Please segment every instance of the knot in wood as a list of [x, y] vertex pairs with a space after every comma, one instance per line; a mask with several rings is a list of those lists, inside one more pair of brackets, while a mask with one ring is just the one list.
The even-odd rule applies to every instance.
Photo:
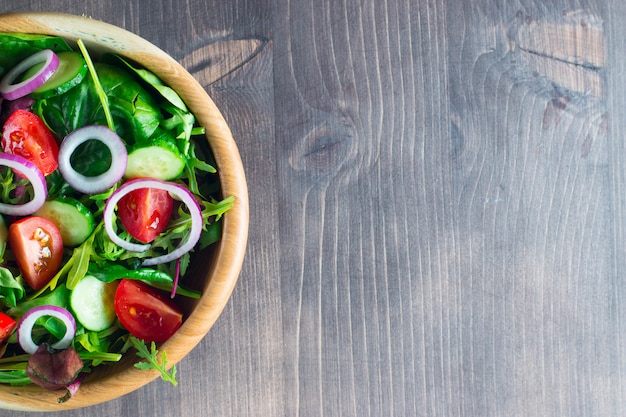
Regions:
[[345, 120], [332, 122], [326, 121], [321, 126], [313, 128], [303, 139], [302, 143], [296, 149], [291, 161], [292, 168], [297, 171], [303, 171], [318, 176], [322, 176], [336, 171], [344, 162], [349, 153], [353, 135], [351, 126]]

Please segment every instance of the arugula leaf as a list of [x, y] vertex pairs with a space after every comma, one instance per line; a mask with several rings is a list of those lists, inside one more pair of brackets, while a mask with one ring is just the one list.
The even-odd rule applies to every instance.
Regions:
[[67, 282], [67, 286], [70, 290], [74, 289], [77, 283], [86, 275], [90, 262], [91, 256], [93, 252], [93, 244], [97, 230], [95, 230], [88, 239], [79, 246], [74, 249], [72, 256], [72, 268], [68, 271]]
[[137, 352], [137, 356], [147, 361], [143, 362], [137, 362], [134, 366], [142, 370], [155, 370], [161, 374], [161, 379], [171, 383], [175, 386], [177, 386], [176, 374], [177, 370], [175, 364], [168, 373], [167, 368], [166, 351], [160, 352], [156, 349], [156, 344], [152, 341], [149, 349], [145, 342], [133, 336], [129, 336], [129, 340]]
[[96, 366], [104, 362], [117, 362], [122, 359], [122, 355], [128, 348], [124, 349], [127, 338], [127, 331], [118, 325], [114, 325], [109, 328], [99, 332], [87, 330], [78, 323], [78, 329], [74, 339], [73, 346], [78, 352], [81, 359], [92, 366]]
[[[78, 196], [79, 193], [74, 190], [65, 180], [58, 169], [45, 177], [47, 186], [48, 194], [48, 199], [52, 199], [58, 196], [67, 196], [74, 195]], [[71, 164], [75, 167], [74, 163]]]
[[213, 166], [196, 156], [196, 148], [194, 143], [191, 144], [187, 151], [188, 155], [185, 168], [187, 177], [189, 184], [189, 189], [193, 194], [202, 195], [199, 186], [197, 178], [197, 171], [209, 173], [216, 173], [217, 171]]
[[101, 337], [98, 332], [89, 331], [84, 333], [76, 334], [73, 344], [79, 353], [80, 358], [85, 362], [90, 362], [92, 366], [96, 366], [104, 362], [118, 362], [122, 357], [122, 353], [109, 352], [110, 346], [111, 344], [107, 334], [103, 337]]
[[30, 385], [32, 382], [26, 373], [25, 367], [24, 365], [24, 369], [0, 371], [0, 383], [8, 384], [12, 386], [23, 386]]
[[185, 153], [190, 141], [190, 140], [195, 123], [195, 116], [190, 112], [182, 110], [175, 106], [170, 105], [166, 103], [163, 106], [163, 110], [167, 111], [172, 117], [163, 120], [161, 126], [166, 129], [171, 130], [176, 138], [179, 139], [180, 144], [179, 144], [181, 152]]
[[23, 298], [25, 293], [25, 287], [16, 280], [13, 274], [8, 268], [0, 267], [0, 299], [2, 299], [5, 305], [13, 308], [17, 306], [17, 302]]
[[16, 306], [8, 310], [7, 314], [13, 317], [21, 317], [29, 310], [34, 307], [48, 304], [57, 306], [67, 308], [69, 303], [69, 292], [65, 285], [60, 285], [54, 290], [44, 295], [40, 295], [33, 298], [29, 298], [23, 301]]
[[82, 39], [78, 39], [77, 43], [80, 50], [86, 63], [99, 99], [102, 106], [102, 109], [109, 129], [115, 132], [116, 131], [110, 111], [108, 104], [108, 98], [105, 91], [103, 90], [100, 82], [99, 77], [96, 71], [92, 60]]
[[0, 201], [7, 204], [17, 204], [24, 199], [26, 193], [30, 194], [32, 187], [27, 179], [21, 178], [15, 176], [13, 170], [5, 166], [0, 169]]
[[103, 227], [102, 221], [94, 230], [89, 238], [79, 246], [73, 249], [72, 255], [64, 262], [61, 268], [52, 278], [49, 282], [31, 297], [36, 298], [48, 289], [54, 290], [62, 277], [67, 276], [66, 283], [67, 288], [73, 289], [80, 279], [82, 279], [86, 273], [91, 257], [94, 254], [93, 247], [95, 237]]

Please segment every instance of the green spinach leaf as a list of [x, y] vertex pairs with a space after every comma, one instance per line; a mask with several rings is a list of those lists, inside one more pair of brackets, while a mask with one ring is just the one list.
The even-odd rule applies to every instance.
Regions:
[[[163, 119], [157, 103], [151, 96], [130, 74], [123, 70], [106, 64], [96, 64], [96, 70], [103, 89], [108, 97], [109, 105], [117, 133], [129, 144], [139, 141], [144, 141], [150, 138]], [[81, 83], [64, 94], [45, 99], [37, 100], [33, 105], [33, 109], [47, 124], [50, 128], [60, 136], [64, 136], [80, 127], [94, 124], [107, 125], [105, 115], [91, 76], [86, 76]]]
[[[156, 269], [146, 268], [131, 269], [119, 264], [105, 263], [94, 263], [89, 264], [88, 273], [98, 279], [107, 283], [122, 279], [131, 279], [149, 282], [153, 286], [160, 289], [170, 291], [172, 290], [174, 280], [171, 275], [164, 271]], [[196, 299], [200, 297], [200, 293], [193, 290], [183, 288], [179, 285], [176, 292], [180, 295]]]

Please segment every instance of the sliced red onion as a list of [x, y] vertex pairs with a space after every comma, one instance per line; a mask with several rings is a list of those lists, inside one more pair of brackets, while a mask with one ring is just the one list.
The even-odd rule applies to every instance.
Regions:
[[56, 318], [62, 321], [66, 328], [66, 332], [63, 338], [50, 346], [58, 351], [69, 347], [74, 337], [76, 330], [76, 323], [74, 317], [67, 309], [53, 305], [44, 305], [42, 306], [34, 307], [26, 312], [19, 322], [17, 330], [18, 341], [22, 349], [27, 353], [34, 354], [37, 350], [39, 346], [35, 344], [32, 338], [32, 330], [37, 320], [42, 317], [47, 316]]
[[61, 397], [57, 399], [58, 403], [62, 403], [66, 402], [74, 396], [78, 391], [82, 383], [85, 374], [81, 373], [75, 380], [66, 387], [66, 394]]
[[[117, 134], [106, 126], [96, 125], [90, 125], [78, 129], [67, 135], [62, 142], [59, 149], [59, 169], [63, 177], [71, 187], [80, 192], [88, 194], [98, 193], [106, 190], [112, 186], [121, 179], [126, 169], [128, 155], [125, 144]], [[77, 172], [72, 166], [70, 160], [71, 156], [78, 146], [89, 140], [97, 140], [104, 144], [111, 151], [112, 162], [108, 170], [101, 174], [96, 176], [86, 176]]]
[[175, 268], [175, 274], [173, 282], [172, 289], [170, 294], [170, 298], [175, 298], [179, 280], [180, 278], [181, 260], [180, 256], [176, 261]]
[[[35, 53], [22, 61], [6, 73], [0, 82], [0, 93], [5, 98], [9, 100], [14, 100], [27, 95], [43, 85], [54, 73], [57, 69], [59, 65], [59, 60], [56, 54], [52, 50], [46, 49]], [[27, 79], [18, 83], [12, 84], [20, 75], [32, 67], [43, 62], [41, 69]]]
[[0, 166], [6, 166], [22, 174], [32, 184], [34, 192], [33, 198], [29, 201], [23, 204], [11, 205], [13, 204], [0, 203], [0, 213], [8, 215], [21, 216], [30, 215], [39, 209], [44, 203], [47, 197], [47, 188], [46, 181], [40, 169], [34, 164], [22, 156], [0, 152]]
[[129, 251], [136, 252], [144, 252], [150, 248], [150, 244], [137, 244], [123, 240], [117, 235], [113, 229], [113, 225], [114, 211], [119, 200], [125, 195], [132, 191], [143, 188], [152, 188], [161, 189], [169, 192], [172, 196], [185, 204], [188, 208], [191, 218], [191, 225], [189, 234], [186, 240], [179, 245], [174, 251], [164, 255], [146, 259], [142, 263], [143, 266], [150, 266], [168, 262], [177, 259], [195, 246], [199, 239], [202, 231], [203, 221], [201, 209], [197, 201], [190, 191], [184, 187], [175, 183], [149, 178], [140, 178], [125, 183], [110, 196], [106, 203], [103, 215], [105, 229], [110, 239], [119, 246]]

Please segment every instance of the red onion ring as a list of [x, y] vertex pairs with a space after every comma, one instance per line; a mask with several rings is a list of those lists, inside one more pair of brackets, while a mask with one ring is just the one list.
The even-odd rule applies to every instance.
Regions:
[[25, 177], [33, 185], [34, 195], [30, 201], [20, 205], [16, 205], [0, 203], [0, 213], [8, 215], [21, 216], [30, 215], [39, 209], [45, 202], [47, 195], [47, 188], [46, 181], [40, 169], [34, 164], [22, 156], [0, 152], [0, 166], [6, 166], [17, 171]]
[[[9, 100], [14, 100], [28, 95], [41, 86], [52, 76], [59, 66], [59, 60], [56, 54], [52, 50], [46, 49], [37, 52], [23, 60], [5, 74], [0, 83], [0, 93], [5, 98]], [[43, 62], [42, 68], [29, 78], [16, 84], [12, 84], [22, 72], [23, 73], [30, 68]]]
[[66, 332], [63, 338], [50, 346], [58, 351], [69, 347], [74, 337], [76, 330], [76, 323], [74, 317], [67, 309], [53, 305], [44, 305], [42, 306], [34, 307], [26, 312], [19, 322], [17, 330], [18, 341], [22, 349], [27, 353], [34, 354], [37, 350], [39, 346], [35, 344], [32, 338], [32, 330], [37, 320], [42, 317], [47, 316], [54, 317], [62, 321], [66, 328]]
[[[62, 142], [59, 149], [59, 169], [63, 177], [71, 187], [80, 192], [87, 194], [95, 194], [106, 190], [112, 186], [123, 177], [126, 168], [128, 155], [125, 144], [117, 134], [106, 126], [96, 125], [90, 125], [78, 129], [67, 135]], [[111, 151], [112, 163], [108, 170], [99, 175], [91, 177], [80, 174], [72, 167], [70, 160], [71, 156], [78, 146], [89, 140], [97, 140], [104, 144]]]
[[190, 232], [186, 240], [179, 245], [175, 250], [167, 254], [151, 258], [146, 259], [142, 262], [142, 266], [151, 266], [171, 261], [177, 259], [184, 254], [192, 249], [197, 243], [202, 232], [203, 222], [201, 209], [197, 201], [191, 192], [184, 187], [175, 183], [149, 178], [142, 178], [129, 181], [124, 184], [111, 195], [107, 201], [103, 214], [105, 230], [112, 241], [119, 246], [129, 251], [136, 252], [144, 252], [150, 248], [150, 244], [138, 244], [126, 241], [120, 238], [114, 231], [113, 226], [114, 211], [117, 204], [123, 196], [134, 190], [144, 188], [155, 188], [164, 190], [168, 192], [187, 206], [191, 217], [191, 225]]

